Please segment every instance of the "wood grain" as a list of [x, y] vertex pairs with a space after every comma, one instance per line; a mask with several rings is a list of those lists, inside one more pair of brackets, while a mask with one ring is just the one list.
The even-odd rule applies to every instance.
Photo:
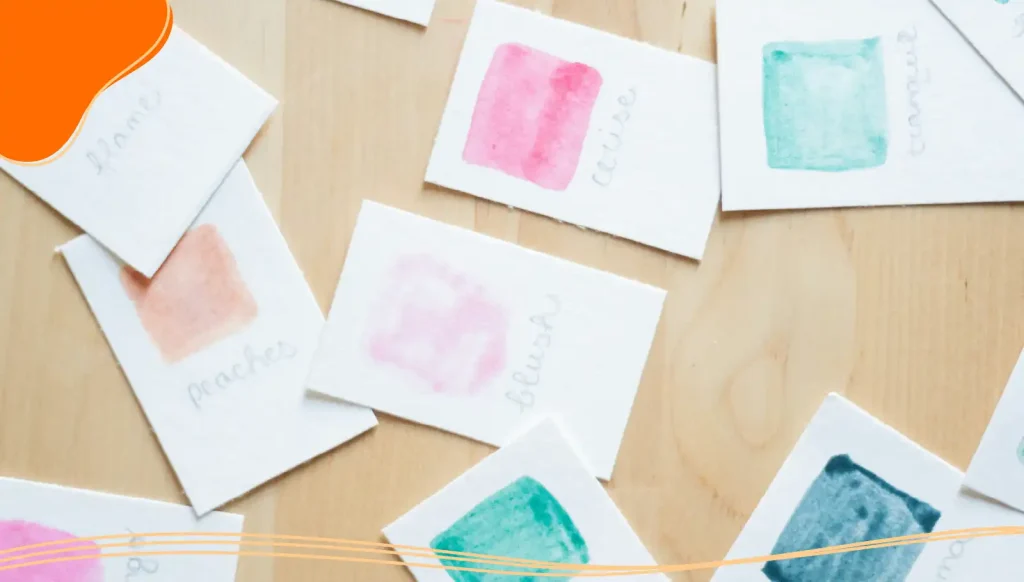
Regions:
[[[827, 391], [841, 393], [962, 469], [967, 465], [1024, 341], [1024, 209], [1019, 205], [729, 214], [719, 217], [702, 264], [422, 184], [423, 175], [473, 4], [472, 0], [439, 0], [431, 26], [425, 30], [327, 0], [174, 0], [176, 22], [279, 98], [282, 106], [245, 156], [323, 309], [328, 308], [361, 199], [372, 199], [669, 289], [668, 300], [609, 492], [657, 559], [664, 564], [721, 559]], [[183, 496], [82, 296], [54, 249], [78, 231], [6, 176], [0, 178], [0, 474], [181, 502]], [[380, 540], [380, 529], [485, 456], [491, 448], [384, 416], [377, 430], [265, 486], [226, 509], [246, 512], [248, 531]], [[713, 59], [713, 0], [519, 0], [518, 4], [701, 58]], [[252, 558], [241, 561], [240, 582], [412, 580], [405, 569]], [[676, 578], [707, 581], [710, 571]]]

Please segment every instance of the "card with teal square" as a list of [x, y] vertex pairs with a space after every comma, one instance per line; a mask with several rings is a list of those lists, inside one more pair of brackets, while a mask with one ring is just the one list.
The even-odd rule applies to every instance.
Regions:
[[862, 40], [842, 40], [823, 42], [783, 42], [766, 44], [763, 48], [763, 93], [764, 127], [769, 167], [777, 169], [836, 172], [878, 167], [886, 162], [888, 150], [888, 115], [885, 86], [884, 62], [881, 39], [876, 37]]
[[[494, 556], [568, 564], [587, 564], [590, 558], [586, 542], [568, 514], [555, 497], [538, 481], [525, 475], [484, 500], [432, 540], [430, 545], [433, 550], [464, 552]], [[446, 559], [444, 554], [439, 554], [439, 560], [446, 567], [456, 566], [522, 572], [521, 576], [496, 575], [484, 572], [446, 571], [455, 582], [565, 582], [575, 574], [566, 571], [566, 577], [541, 577], [534, 575], [555, 572], [549, 569], [501, 566]]]

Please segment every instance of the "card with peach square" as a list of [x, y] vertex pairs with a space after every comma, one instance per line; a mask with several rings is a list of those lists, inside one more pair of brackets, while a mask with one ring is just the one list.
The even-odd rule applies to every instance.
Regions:
[[715, 66], [707, 62], [493, 0], [477, 2], [427, 170], [427, 182], [696, 259], [701, 259], [719, 200], [718, 139]]
[[243, 162], [239, 162], [154, 277], [148, 278], [121, 262], [86, 234], [60, 248], [197, 514], [204, 514], [374, 427], [377, 421], [370, 410], [306, 393], [305, 380], [325, 318]]
[[[0, 478], [0, 568], [0, 582], [177, 582], [183, 580], [201, 580], [205, 582], [231, 582], [235, 579], [238, 557], [234, 555], [216, 555], [212, 553], [229, 549], [223, 542], [239, 539], [226, 536], [213, 537], [204, 533], [241, 534], [244, 516], [216, 511], [198, 519], [188, 506], [10, 478]], [[194, 555], [174, 554], [174, 550], [206, 552]], [[160, 532], [177, 535], [146, 535]]]
[[311, 390], [500, 447], [525, 425], [548, 413], [558, 414], [577, 437], [595, 477], [610, 479], [660, 315], [666, 291], [369, 201], [364, 201], [307, 384]]

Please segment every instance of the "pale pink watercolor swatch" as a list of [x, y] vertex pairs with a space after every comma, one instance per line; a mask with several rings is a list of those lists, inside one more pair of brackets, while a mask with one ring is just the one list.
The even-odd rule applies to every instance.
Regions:
[[478, 95], [463, 156], [467, 163], [492, 168], [550, 190], [563, 191], [569, 186], [576, 172], [595, 103], [602, 84], [602, 77], [597, 70], [584, 64], [571, 62], [520, 44], [503, 44], [497, 48]]
[[[66, 543], [2, 554], [4, 559], [13, 559], [4, 567], [23, 563], [41, 561], [49, 557], [80, 557], [77, 560], [42, 564], [0, 571], [0, 582], [102, 582], [104, 577], [99, 548], [95, 542], [78, 540], [76, 536], [66, 532], [26, 521], [0, 521], [0, 551], [9, 551], [17, 548], [50, 542], [68, 542]], [[59, 556], [36, 556], [15, 560], [20, 554], [29, 554], [47, 551], [60, 552]]]
[[150, 281], [127, 266], [122, 269], [121, 280], [127, 294], [133, 301], [143, 326], [168, 363], [174, 363], [241, 330], [257, 317], [257, 305], [240, 274], [234, 256], [214, 225], [208, 224], [199, 226], [185, 234], [164, 264]]
[[369, 322], [369, 354], [377, 363], [393, 365], [415, 375], [435, 392], [456, 395], [471, 395], [479, 392], [504, 369], [506, 360], [506, 339], [509, 323], [505, 308], [489, 296], [484, 288], [428, 255], [411, 255], [399, 259], [389, 272], [378, 305]]

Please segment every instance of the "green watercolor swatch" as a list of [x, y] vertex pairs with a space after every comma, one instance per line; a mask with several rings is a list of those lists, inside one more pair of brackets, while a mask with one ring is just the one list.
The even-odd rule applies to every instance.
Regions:
[[[430, 542], [430, 547], [434, 549], [567, 564], [587, 564], [590, 558], [586, 542], [566, 511], [549, 491], [535, 479], [524, 476], [484, 500]], [[538, 577], [533, 574], [554, 572], [548, 569], [515, 567], [458, 561], [439, 555], [439, 559], [444, 566], [479, 568], [502, 571], [524, 572], [522, 576], [498, 575], [484, 572], [446, 571], [455, 582], [565, 582], [575, 574], [566, 571], [567, 577]]]
[[782, 42], [763, 46], [763, 94], [764, 126], [769, 167], [779, 169], [837, 172], [876, 167], [885, 164], [888, 151], [888, 114], [886, 99], [883, 52], [880, 37], [861, 40], [846, 40], [823, 42]]

